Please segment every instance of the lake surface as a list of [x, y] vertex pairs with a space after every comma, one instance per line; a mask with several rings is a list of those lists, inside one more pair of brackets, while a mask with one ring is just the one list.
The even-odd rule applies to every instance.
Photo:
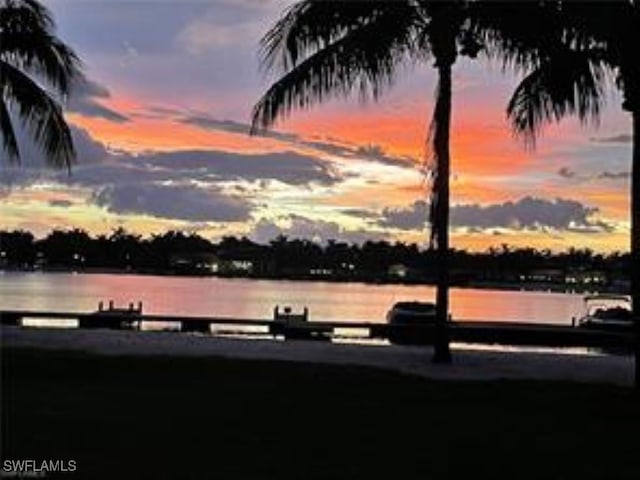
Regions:
[[[271, 319], [274, 305], [290, 305], [296, 311], [306, 306], [310, 309], [310, 320], [359, 321], [384, 322], [386, 312], [394, 302], [405, 300], [434, 301], [435, 289], [429, 286], [378, 285], [319, 282], [177, 277], [136, 275], [0, 272], [0, 310], [8, 309], [86, 312], [96, 310], [99, 301], [114, 300], [118, 306], [143, 301], [145, 314], [195, 315]], [[582, 315], [582, 294], [576, 294], [476, 289], [451, 289], [451, 311], [454, 319], [535, 322], [554, 324], [571, 324], [571, 317]]]

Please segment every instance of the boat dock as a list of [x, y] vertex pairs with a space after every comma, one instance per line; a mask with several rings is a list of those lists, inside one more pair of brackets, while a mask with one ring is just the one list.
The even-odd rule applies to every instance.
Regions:
[[[238, 327], [263, 327], [265, 334], [288, 339], [313, 338], [317, 335], [327, 340], [338, 337], [338, 329], [346, 337], [385, 340], [392, 334], [406, 328], [419, 329], [421, 338], [426, 339], [427, 344], [433, 341], [435, 331], [433, 325], [415, 326], [392, 325], [365, 321], [306, 321], [289, 324], [284, 331], [279, 320], [220, 317], [160, 315], [142, 313], [141, 305], [134, 306], [130, 304], [129, 308], [110, 308], [88, 313], [72, 312], [10, 310], [0, 311], [0, 324], [22, 326], [25, 319], [37, 319], [41, 322], [65, 320], [76, 320], [79, 328], [140, 329], [145, 322], [167, 322], [179, 324], [181, 332], [195, 332], [203, 334], [216, 334], [210, 329], [215, 326]], [[559, 325], [473, 320], [450, 322], [448, 332], [451, 341], [459, 343], [556, 347], [587, 347], [628, 350], [633, 347], [634, 336], [632, 332], [619, 332], [595, 330]], [[349, 331], [352, 335], [344, 334]]]

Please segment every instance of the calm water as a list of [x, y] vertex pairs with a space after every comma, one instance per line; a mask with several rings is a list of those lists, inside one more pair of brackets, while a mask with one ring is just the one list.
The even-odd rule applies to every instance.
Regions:
[[[311, 320], [368, 321], [384, 321], [385, 313], [394, 302], [402, 300], [434, 300], [434, 287], [418, 286], [350, 284], [312, 282], [146, 276], [132, 275], [46, 273], [6, 273], [0, 273], [0, 309], [14, 309], [87, 312], [96, 309], [99, 301], [112, 299], [119, 305], [142, 301], [145, 313], [162, 314], [222, 316], [249, 318], [271, 318], [274, 305], [291, 305], [296, 310], [308, 306]], [[532, 322], [570, 324], [571, 317], [582, 314], [582, 295], [557, 293], [468, 289], [451, 289], [451, 308], [454, 319]]]

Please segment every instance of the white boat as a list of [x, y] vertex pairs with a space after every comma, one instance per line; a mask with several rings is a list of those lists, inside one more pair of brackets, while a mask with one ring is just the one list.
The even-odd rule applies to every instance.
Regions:
[[584, 298], [585, 314], [578, 320], [577, 327], [584, 328], [613, 331], [630, 331], [633, 325], [633, 321], [631, 307], [631, 301], [628, 296], [618, 295], [601, 294], [599, 295], [589, 295]]

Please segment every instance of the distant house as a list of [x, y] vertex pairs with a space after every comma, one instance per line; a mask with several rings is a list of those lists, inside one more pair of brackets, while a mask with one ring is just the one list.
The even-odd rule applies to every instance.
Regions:
[[565, 283], [573, 285], [604, 285], [608, 283], [608, 279], [606, 274], [601, 271], [574, 271], [567, 274], [565, 278]]
[[311, 268], [309, 269], [309, 273], [311, 276], [328, 277], [332, 276], [334, 274], [334, 270], [332, 269], [320, 267], [314, 267], [316, 268]]
[[225, 261], [225, 269], [230, 272], [247, 273], [252, 273], [254, 270], [254, 266], [255, 260], [238, 259], [233, 260], [229, 260]]
[[270, 258], [266, 257], [264, 252], [260, 247], [243, 246], [235, 248], [223, 249], [218, 251], [219, 265], [219, 273], [223, 275], [228, 275], [232, 276], [237, 275], [243, 276], [258, 275], [272, 275], [275, 270], [274, 262]]
[[409, 273], [410, 268], [403, 264], [399, 263], [398, 264], [394, 264], [389, 267], [387, 272], [390, 277], [401, 279], [406, 278]]
[[541, 283], [565, 283], [565, 274], [563, 270], [559, 269], [534, 269], [523, 275], [522, 274], [520, 279], [528, 282]]
[[207, 252], [190, 252], [188, 253], [177, 253], [170, 256], [169, 263], [171, 269], [178, 273], [199, 274], [215, 274], [219, 272], [221, 267], [221, 262], [217, 255]]

